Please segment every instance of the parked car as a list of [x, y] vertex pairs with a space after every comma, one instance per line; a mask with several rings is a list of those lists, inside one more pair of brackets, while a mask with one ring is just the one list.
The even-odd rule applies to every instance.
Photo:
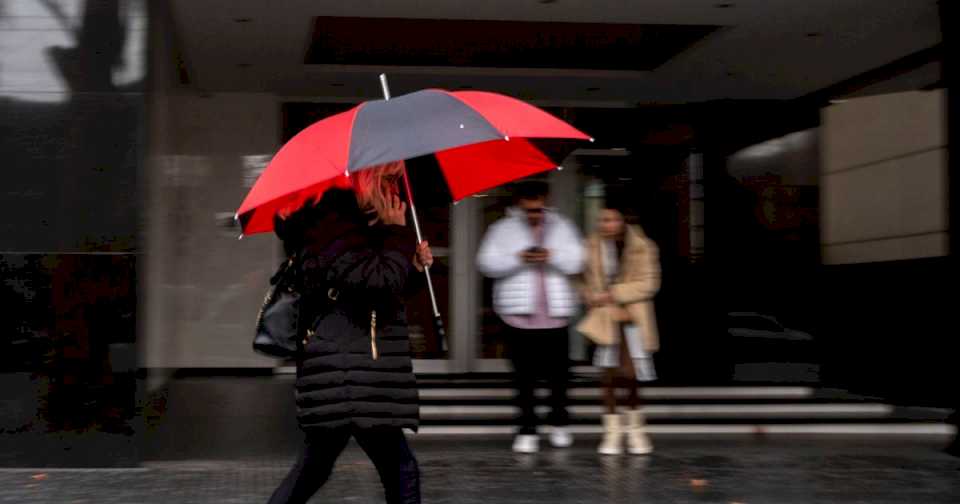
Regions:
[[728, 333], [732, 336], [740, 338], [761, 338], [791, 341], [812, 341], [813, 337], [809, 333], [785, 327], [774, 316], [751, 312], [730, 312], [728, 316]]
[[815, 339], [810, 333], [800, 330], [787, 327], [774, 316], [755, 312], [729, 312], [727, 319], [727, 332], [729, 336], [728, 350], [732, 359], [732, 380], [742, 382], [799, 383], [817, 383], [820, 379], [821, 362]]

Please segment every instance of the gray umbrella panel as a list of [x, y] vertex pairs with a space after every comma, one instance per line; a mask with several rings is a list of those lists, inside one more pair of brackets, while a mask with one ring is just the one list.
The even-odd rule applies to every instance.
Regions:
[[352, 173], [364, 168], [389, 162], [410, 159], [444, 150], [487, 141], [505, 138], [490, 123], [474, 110], [456, 98], [442, 91], [424, 90], [390, 99], [367, 102], [360, 107], [356, 114], [353, 124], [349, 154], [348, 171]]

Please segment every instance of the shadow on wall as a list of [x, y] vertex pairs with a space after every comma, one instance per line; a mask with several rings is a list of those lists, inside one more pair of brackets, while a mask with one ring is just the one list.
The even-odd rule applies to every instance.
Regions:
[[[6, 165], [0, 211], [9, 218], [0, 223], [0, 348], [3, 382], [29, 384], [2, 398], [8, 407], [0, 408], [0, 427], [8, 432], [98, 431], [130, 434], [135, 409], [136, 257], [139, 211], [137, 172], [143, 152], [146, 3], [142, 0], [51, 1], [0, 3], [0, 33], [6, 49], [0, 56], [0, 152]], [[125, 461], [134, 452], [127, 450], [118, 458]], [[23, 31], [27, 23], [43, 30]]]

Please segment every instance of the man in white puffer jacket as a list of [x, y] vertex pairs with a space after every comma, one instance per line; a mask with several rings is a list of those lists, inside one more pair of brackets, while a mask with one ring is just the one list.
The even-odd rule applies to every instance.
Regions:
[[514, 452], [531, 453], [539, 450], [538, 421], [535, 411], [535, 384], [539, 377], [547, 378], [551, 386], [550, 422], [553, 426], [550, 439], [554, 447], [569, 447], [573, 440], [568, 430], [567, 391], [569, 364], [568, 326], [581, 300], [569, 277], [581, 273], [584, 257], [581, 234], [570, 220], [546, 208], [548, 186], [541, 182], [525, 182], [517, 190], [516, 205], [507, 211], [507, 215], [489, 228], [481, 244], [478, 254], [478, 266], [481, 272], [494, 280], [494, 309], [506, 325], [509, 351], [516, 377], [517, 403], [520, 410], [519, 429], [513, 446]]

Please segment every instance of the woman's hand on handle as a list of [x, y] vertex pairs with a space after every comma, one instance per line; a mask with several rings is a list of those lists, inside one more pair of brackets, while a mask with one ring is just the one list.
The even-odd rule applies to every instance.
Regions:
[[418, 271], [422, 272], [426, 268], [432, 266], [434, 260], [432, 252], [427, 241], [423, 241], [417, 245], [416, 252], [414, 256], [413, 262]]

